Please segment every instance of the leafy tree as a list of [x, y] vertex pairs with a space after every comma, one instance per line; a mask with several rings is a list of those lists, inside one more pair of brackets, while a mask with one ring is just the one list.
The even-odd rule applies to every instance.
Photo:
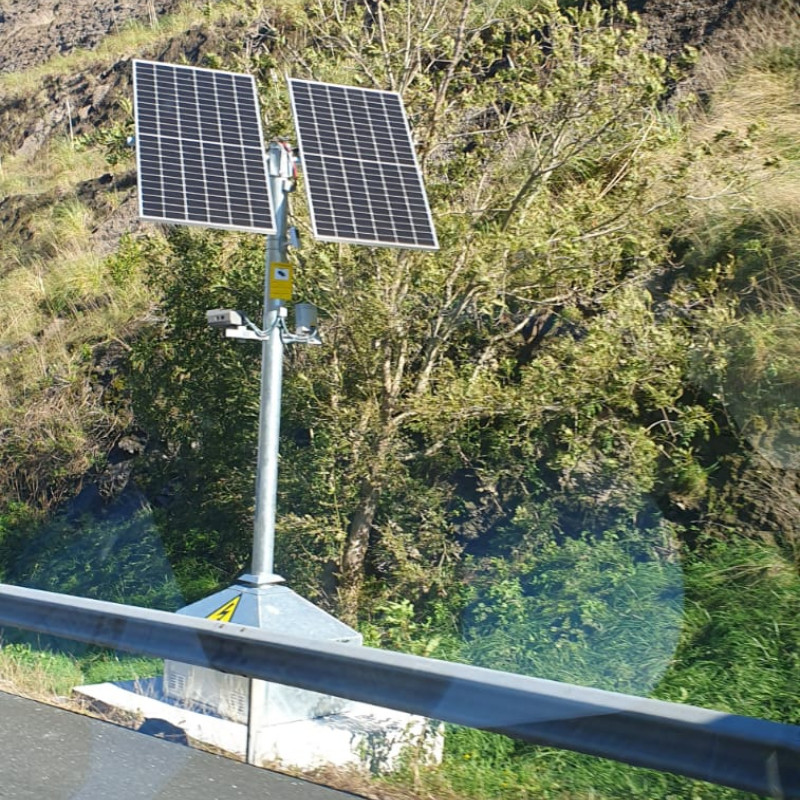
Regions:
[[172, 557], [188, 567], [182, 571], [209, 570], [209, 562], [227, 579], [240, 570], [249, 551], [249, 537], [258, 412], [258, 349], [220, 338], [206, 327], [205, 309], [223, 306], [238, 307], [255, 317], [263, 271], [262, 242], [256, 237], [237, 240], [216, 232], [197, 233], [175, 227], [163, 245], [146, 247], [150, 279], [161, 295], [160, 320], [136, 340], [130, 360], [130, 382], [137, 419], [151, 434], [149, 467], [141, 476], [156, 504], [164, 509], [166, 535]]
[[[430, 2], [359, 7], [326, 1], [310, 9], [303, 31], [293, 31], [270, 58], [292, 55], [313, 77], [397, 88], [405, 95], [422, 156], [443, 250], [436, 255], [323, 245], [298, 253], [301, 294], [323, 309], [325, 348], [292, 351], [285, 390], [281, 474], [281, 570], [327, 599], [350, 622], [369, 607], [366, 598], [385, 603], [408, 597], [431, 600], [452, 591], [464, 548], [558, 487], [553, 523], [567, 529], [569, 516], [601, 516], [606, 507], [634, 514], [658, 484], [661, 461], [691, 460], [691, 440], [704, 425], [703, 414], [679, 404], [683, 335], [676, 325], [659, 326], [645, 283], [665, 249], [652, 215], [674, 203], [677, 195], [652, 192], [650, 152], [669, 137], [656, 110], [665, 77], [663, 62], [643, 49], [644, 35], [623, 8], [604, 10], [598, 5], [562, 10], [549, 1], [503, 11], [487, 19], [485, 7], [470, 3]], [[136, 348], [144, 417], [182, 460], [181, 501], [194, 512], [230, 513], [215, 540], [234, 570], [245, 552], [256, 405], [255, 350], [214, 341], [202, 329], [202, 309], [219, 305], [244, 307], [257, 319], [261, 262], [257, 244], [215, 234], [173, 233], [168, 257], [157, 262], [152, 276], [164, 295], [165, 325]], [[299, 51], [313, 34], [315, 48]]]

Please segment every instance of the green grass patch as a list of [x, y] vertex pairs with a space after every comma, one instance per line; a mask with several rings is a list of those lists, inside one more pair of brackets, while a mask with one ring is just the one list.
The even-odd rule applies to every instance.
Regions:
[[0, 568], [7, 582], [39, 589], [133, 605], [174, 610], [182, 605], [182, 599], [152, 514], [137, 493], [123, 493], [119, 498], [92, 515], [76, 515], [74, 508], [47, 519], [23, 523], [23, 537], [12, 528], [6, 535], [16, 540], [17, 546], [0, 552], [3, 558]]
[[0, 197], [10, 197], [24, 195], [37, 195], [52, 191], [63, 192], [75, 186], [78, 182], [107, 171], [108, 167], [103, 151], [99, 148], [78, 148], [66, 137], [57, 137], [41, 148], [33, 156], [23, 155], [15, 155], [3, 157], [0, 172]]
[[[159, 676], [163, 670], [163, 661], [94, 648], [89, 649], [83, 648], [82, 656], [70, 651], [70, 642], [63, 643], [66, 649], [49, 647], [39, 642], [3, 642], [0, 637], [0, 689], [43, 700], [68, 697], [76, 686], [108, 682], [128, 681]], [[11, 632], [12, 636], [25, 636]]]
[[[800, 575], [775, 545], [740, 538], [709, 543], [684, 563], [686, 603], [681, 640], [670, 667], [654, 694], [662, 699], [718, 709], [732, 713], [800, 724], [798, 693], [800, 682]], [[561, 750], [524, 744], [504, 736], [448, 725], [443, 765], [426, 770], [412, 765], [402, 773], [385, 780], [413, 786], [418, 793], [446, 797], [507, 800], [628, 800], [632, 798], [663, 798], [670, 800], [752, 800], [755, 795], [682, 777]], [[628, 653], [632, 669], [647, 661], [648, 652]]]
[[75, 660], [67, 655], [34, 648], [27, 644], [14, 643], [5, 645], [0, 644], [0, 687], [31, 696], [40, 697], [52, 695], [68, 695], [74, 687], [83, 683], [83, 673]]
[[683, 637], [672, 667], [658, 688], [657, 697], [798, 725], [800, 720], [800, 578], [796, 565], [776, 545], [742, 538], [714, 542], [686, 563], [687, 603]]
[[25, 261], [0, 277], [0, 342], [5, 348], [0, 360], [0, 424], [8, 433], [3, 442], [0, 489], [6, 501], [34, 498], [45, 505], [63, 491], [73, 477], [84, 475], [108, 449], [107, 439], [130, 423], [125, 397], [123, 376], [107, 374], [120, 366], [107, 366], [98, 374], [96, 360], [111, 347], [124, 351], [124, 340], [132, 335], [140, 319], [155, 302], [140, 273], [146, 255], [142, 244], [127, 239], [116, 254], [106, 259], [79, 245], [87, 236], [83, 208], [70, 203], [61, 217], [57, 208], [43, 218], [43, 241], [31, 246], [61, 248], [62, 256], [27, 256]]
[[120, 654], [105, 650], [93, 652], [81, 659], [78, 663], [82, 672], [84, 683], [88, 685], [106, 682], [130, 681], [160, 676], [163, 671], [163, 661], [159, 659], [141, 657], [134, 654]]

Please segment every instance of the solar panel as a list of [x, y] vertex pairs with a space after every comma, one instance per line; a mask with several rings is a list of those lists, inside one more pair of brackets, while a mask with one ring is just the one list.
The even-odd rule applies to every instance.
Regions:
[[135, 117], [140, 216], [147, 220], [265, 233], [276, 232], [270, 199], [267, 161], [264, 148], [255, 83], [252, 76], [199, 68], [137, 60], [133, 64]]
[[289, 86], [314, 234], [319, 240], [431, 250], [438, 249], [438, 243], [404, 108], [398, 93], [290, 79]]

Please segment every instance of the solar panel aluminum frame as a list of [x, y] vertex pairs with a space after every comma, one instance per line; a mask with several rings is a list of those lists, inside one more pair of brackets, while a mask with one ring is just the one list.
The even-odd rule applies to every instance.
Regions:
[[[303, 171], [306, 194], [314, 237], [320, 241], [431, 251], [439, 250], [438, 238], [424, 185], [422, 173], [414, 149], [411, 128], [399, 93], [375, 89], [289, 78], [288, 82], [292, 109]], [[298, 105], [295, 88], [300, 85], [342, 90], [346, 93], [359, 93], [396, 100], [403, 126], [403, 139], [398, 138], [398, 142], [408, 147], [405, 164], [406, 176], [416, 180], [415, 189], [419, 196], [418, 211], [422, 211], [427, 227], [426, 231], [431, 241], [426, 243], [393, 240], [383, 237], [370, 238], [359, 235], [348, 236], [330, 235], [319, 229], [320, 209], [315, 202], [311, 162], [315, 159], [321, 160], [326, 158], [354, 166], [361, 164], [369, 164], [370, 160], [347, 157], [338, 152], [315, 152], [304, 138], [301, 121], [304, 115]], [[391, 159], [381, 159], [370, 162], [399, 169], [400, 163]], [[407, 200], [406, 205], [410, 215], [412, 210]]]
[[[140, 219], [166, 224], [176, 224], [261, 234], [275, 234], [277, 230], [275, 222], [274, 205], [269, 188], [269, 161], [264, 146], [264, 136], [255, 81], [251, 75], [140, 59], [134, 59], [132, 63], [137, 174], [139, 178], [138, 205]], [[167, 68], [177, 73], [181, 71], [218, 76], [229, 76], [233, 84], [244, 79], [250, 84], [252, 94], [236, 95], [237, 101], [242, 97], [253, 104], [250, 109], [256, 121], [250, 121], [246, 134], [251, 143], [245, 146], [242, 141], [236, 145], [242, 156], [242, 163], [246, 166], [245, 155], [249, 156], [251, 165], [256, 161], [263, 171], [263, 181], [245, 172], [239, 187], [252, 200], [256, 196], [250, 189], [256, 189], [266, 200], [266, 215], [262, 211], [258, 216], [268, 220], [265, 224], [243, 224], [213, 220], [189, 219], [188, 207], [184, 216], [146, 213], [143, 178], [149, 171], [143, 163], [143, 142], [149, 137], [160, 142], [165, 137], [158, 131], [144, 131], [141, 122], [143, 101], [141, 96], [138, 72], [140, 65], [156, 68]], [[204, 144], [217, 144], [222, 152], [226, 146], [231, 147], [221, 134], [218, 140], [197, 138], [202, 153]], [[229, 210], [229, 216], [233, 216], [230, 197], [226, 194], [216, 199], [223, 199]], [[200, 97], [196, 95], [198, 115], [210, 110], [201, 106]], [[255, 206], [250, 207], [251, 223], [256, 216]], [[183, 194], [188, 195], [184, 174]], [[220, 132], [223, 126], [218, 111], [218, 120]], [[246, 130], [240, 126], [242, 140]], [[177, 137], [175, 141], [189, 141]], [[228, 176], [226, 171], [225, 180], [227, 185]], [[212, 215], [209, 209], [207, 216]]]

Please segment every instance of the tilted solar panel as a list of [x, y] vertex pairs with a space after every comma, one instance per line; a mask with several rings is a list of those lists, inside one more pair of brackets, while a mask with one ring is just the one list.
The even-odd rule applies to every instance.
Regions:
[[133, 66], [137, 164], [139, 179], [140, 216], [147, 220], [264, 233], [276, 233], [268, 182], [268, 167], [264, 148], [255, 83], [252, 76], [206, 69], [135, 60]]
[[400, 96], [393, 92], [342, 86], [290, 78], [289, 86], [314, 234], [320, 240], [431, 250], [438, 250], [438, 243], [407, 120]]

